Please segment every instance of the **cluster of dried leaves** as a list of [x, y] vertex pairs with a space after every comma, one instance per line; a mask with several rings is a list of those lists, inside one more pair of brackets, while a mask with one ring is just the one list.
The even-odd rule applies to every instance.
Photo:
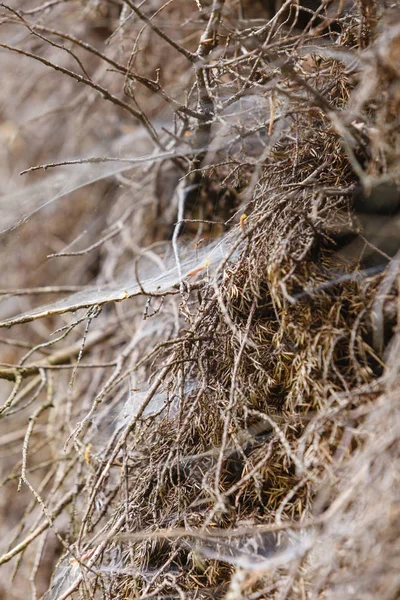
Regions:
[[394, 600], [400, 591], [398, 527], [399, 406], [398, 319], [400, 171], [400, 4], [375, 0], [286, 2], [147, 0], [53, 0], [36, 6], [1, 3], [2, 60], [9, 61], [2, 98], [4, 153], [12, 165], [6, 177], [25, 168], [26, 188], [2, 190], [4, 271], [9, 287], [2, 290], [3, 345], [1, 426], [3, 508], [8, 504], [8, 516], [2, 524], [2, 582], [4, 598], [113, 598], [337, 599], [356, 598]]

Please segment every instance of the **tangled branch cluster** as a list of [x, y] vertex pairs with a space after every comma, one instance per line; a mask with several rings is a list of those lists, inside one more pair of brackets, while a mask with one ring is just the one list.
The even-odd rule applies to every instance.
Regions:
[[[25, 174], [26, 188], [5, 192], [0, 203], [9, 287], [2, 290], [5, 358], [0, 368], [4, 388], [1, 416], [2, 446], [16, 448], [4, 456], [3, 488], [5, 503], [20, 488], [23, 500], [3, 526], [5, 542], [0, 559], [10, 599], [13, 580], [31, 589], [33, 599], [110, 598], [342, 599], [347, 598], [396, 599], [399, 590], [398, 499], [399, 429], [398, 316], [400, 171], [399, 89], [400, 7], [396, 2], [253, 2], [220, 0], [192, 2], [51, 0], [39, 6], [1, 4], [2, 58], [33, 69], [15, 109], [26, 108], [25, 132], [34, 127], [53, 140], [49, 148], [27, 146], [24, 128], [9, 119], [0, 134], [8, 136], [8, 153]], [[28, 112], [27, 103], [43, 105], [44, 93], [55, 98], [43, 114]], [[18, 267], [15, 250], [26, 239], [27, 264]], [[42, 260], [41, 251], [49, 254], [45, 266], [31, 274], [25, 265]], [[35, 87], [42, 76], [43, 87], [35, 101]], [[66, 141], [53, 149], [54, 137]]]

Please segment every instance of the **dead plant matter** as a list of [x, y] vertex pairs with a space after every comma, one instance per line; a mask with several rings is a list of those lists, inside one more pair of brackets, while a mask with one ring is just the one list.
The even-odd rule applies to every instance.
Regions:
[[[23, 168], [29, 183], [18, 194], [13, 213], [6, 191], [0, 205], [8, 207], [2, 233], [11, 253], [16, 233], [33, 227], [39, 213], [61, 220], [63, 207], [91, 183], [106, 198], [100, 205], [101, 227], [85, 230], [84, 211], [74, 216], [74, 237], [60, 228], [63, 243], [51, 252], [51, 260], [70, 265], [59, 278], [36, 287], [23, 274], [1, 293], [7, 298], [44, 296], [44, 302], [24, 302], [21, 314], [12, 317], [7, 303], [0, 326], [10, 328], [1, 341], [13, 351], [0, 370], [10, 389], [0, 410], [5, 438], [18, 443], [19, 460], [2, 478], [5, 498], [18, 487], [31, 492], [15, 530], [8, 529], [0, 565], [15, 564], [11, 577], [30, 582], [33, 597], [49, 600], [113, 598], [339, 599], [356, 598], [395, 600], [400, 590], [398, 529], [399, 401], [398, 324], [400, 153], [400, 4], [371, 0], [319, 2], [172, 1], [72, 2], [54, 0], [38, 6], [0, 4], [3, 58], [23, 61], [48, 74], [50, 90], [64, 82], [64, 104], [93, 117], [93, 124], [74, 132], [68, 155], [34, 156], [36, 163]], [[36, 224], [45, 246], [51, 247], [51, 234]], [[51, 560], [51, 582], [38, 577]], [[59, 132], [70, 131], [68, 107]], [[114, 183], [108, 188], [98, 183], [108, 178]]]

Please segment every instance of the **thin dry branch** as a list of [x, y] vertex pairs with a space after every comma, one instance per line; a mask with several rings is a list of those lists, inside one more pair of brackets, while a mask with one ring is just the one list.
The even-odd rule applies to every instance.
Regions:
[[25, 50], [12, 46], [0, 43], [0, 47], [10, 51], [33, 59], [56, 71], [58, 71], [80, 83], [84, 84], [100, 93], [103, 98], [111, 102], [115, 105], [123, 109], [140, 122], [149, 134], [152, 140], [162, 149], [164, 149], [155, 130], [146, 116], [143, 112], [137, 110], [127, 103], [112, 94], [105, 88], [81, 75], [59, 65], [53, 63], [45, 58]]

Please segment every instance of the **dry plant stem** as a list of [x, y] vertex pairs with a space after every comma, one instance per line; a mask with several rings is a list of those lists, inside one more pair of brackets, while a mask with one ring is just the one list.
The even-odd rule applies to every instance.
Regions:
[[383, 350], [384, 334], [384, 320], [383, 311], [384, 303], [396, 279], [398, 280], [400, 269], [400, 250], [393, 259], [388, 269], [388, 271], [380, 286], [376, 299], [372, 308], [372, 314], [374, 322], [373, 337], [373, 346], [377, 353], [381, 355]]
[[179, 254], [178, 242], [178, 238], [181, 228], [181, 222], [184, 217], [185, 201], [189, 190], [191, 186], [188, 187], [184, 179], [182, 179], [178, 185], [175, 193], [176, 193], [178, 204], [178, 209], [177, 222], [174, 228], [172, 240], [172, 244], [174, 252], [176, 264], [177, 265], [179, 282], [180, 287], [180, 291], [183, 296], [184, 293], [182, 271], [180, 259]]
[[[59, 459], [46, 474], [35, 491], [31, 489], [34, 497], [27, 507], [19, 524], [18, 532], [16, 534], [13, 542], [18, 539], [23, 530], [26, 525], [28, 516], [32, 514], [34, 510], [38, 505], [44, 508], [45, 515], [48, 510], [42, 501], [40, 497], [42, 493], [48, 486], [53, 478], [54, 482], [48, 494], [48, 503], [54, 504], [56, 492], [60, 489], [65, 479], [74, 468], [77, 459], [73, 458], [68, 465], [66, 462], [64, 470], [64, 461]], [[40, 511], [35, 521], [30, 526], [30, 531], [34, 530], [40, 523], [42, 519], [42, 511]], [[15, 471], [23, 469], [27, 456], [24, 457], [24, 450], [22, 458], [16, 466]], [[42, 450], [42, 443], [39, 442], [36, 446], [32, 447], [29, 456], [33, 457], [36, 451]], [[49, 382], [47, 396], [48, 400], [53, 393], [52, 383], [49, 377]], [[30, 432], [28, 438], [32, 437], [32, 432]], [[33, 472], [31, 468], [25, 471]], [[24, 444], [27, 438], [25, 435]], [[59, 474], [63, 472], [63, 476]], [[29, 483], [28, 487], [31, 487]]]
[[[46, 386], [47, 382], [47, 374], [43, 369], [39, 369], [40, 375], [40, 383], [35, 391], [24, 405], [19, 406], [20, 398], [25, 389], [21, 390], [14, 399], [12, 406], [13, 406], [12, 410], [8, 410], [6, 414], [7, 418], [8, 418], [25, 409], [29, 406], [33, 404], [39, 397], [41, 393]], [[24, 393], [24, 398], [26, 395]]]
[[[146, 22], [140, 30], [137, 35], [132, 46], [132, 47], [127, 64], [127, 68], [131, 71], [132, 64], [134, 59], [140, 51], [139, 43], [141, 39], [143, 34], [146, 30]], [[150, 20], [152, 20], [169, 5], [170, 5], [173, 0], [168, 0], [162, 4], [156, 11], [152, 13]], [[125, 3], [123, 7], [123, 11], [128, 11], [128, 5]], [[130, 18], [136, 14], [133, 11], [130, 15]], [[143, 2], [141, 2], [137, 8], [141, 8]], [[109, 40], [110, 42], [114, 35], [114, 33]], [[157, 79], [159, 78], [158, 71], [157, 73]], [[126, 86], [126, 80], [124, 84]]]
[[[47, 365], [46, 366], [35, 364], [33, 363], [29, 365], [29, 368], [39, 370], [44, 367], [46, 371], [55, 371], [81, 369], [87, 369], [106, 368], [116, 366], [116, 360], [113, 361], [103, 362], [82, 363], [80, 360], [78, 364], [73, 364]], [[12, 364], [6, 363], [0, 363], [1, 366], [12, 369], [19, 368]]]
[[98, 491], [120, 451], [123, 447], [128, 437], [134, 430], [137, 424], [140, 420], [145, 410], [168, 374], [175, 357], [173, 356], [162, 370], [151, 387], [144, 400], [138, 408], [137, 412], [131, 419], [124, 429], [109, 458], [106, 464], [100, 471], [97, 477], [97, 480], [93, 488], [82, 522], [81, 530], [78, 539], [80, 545], [82, 537], [87, 526], [87, 519], [92, 510], [92, 506], [95, 501]]
[[93, 310], [88, 311], [87, 321], [81, 344], [77, 358], [76, 364], [74, 365], [70, 380], [69, 385], [72, 388], [74, 384], [75, 374], [76, 376], [76, 371], [80, 365], [83, 354], [85, 347], [90, 326], [93, 319], [98, 317], [101, 312], [101, 307], [95, 306], [94, 305]]
[[4, 378], [15, 382], [11, 393], [9, 397], [0, 409], [0, 416], [12, 405], [18, 393], [22, 383], [23, 377], [21, 373], [16, 370], [12, 370], [11, 372], [13, 376], [8, 377], [8, 376], [4, 377]]
[[[23, 341], [10, 338], [4, 338], [0, 336], [0, 344], [10, 345], [10, 346], [22, 348], [30, 350], [32, 349], [32, 344]], [[50, 353], [46, 348], [40, 350], [42, 353], [46, 355]]]
[[69, 160], [44, 164], [34, 166], [20, 172], [21, 175], [39, 170], [46, 170], [54, 167], [82, 164], [98, 164], [111, 162], [132, 164], [132, 166], [148, 163], [153, 163], [175, 158], [191, 156], [192, 154], [202, 152], [206, 150], [206, 147], [199, 147], [184, 151], [183, 149], [149, 155], [135, 158], [113, 157], [92, 157], [81, 159]]
[[[23, 482], [30, 487], [31, 486], [26, 477], [27, 462], [29, 443], [36, 421], [40, 416], [40, 415], [53, 405], [52, 391], [47, 395], [51, 397], [43, 404], [31, 415], [29, 419], [29, 423], [24, 440], [23, 445], [23, 453], [21, 475], [18, 487], [18, 491], [20, 491], [22, 483]], [[36, 497], [36, 491], [35, 494]]]
[[31, 9], [21, 11], [22, 14], [26, 15], [35, 14], [35, 13], [44, 11], [54, 7], [55, 6], [69, 2], [74, 2], [78, 0], [50, 0], [47, 2], [43, 3], [43, 4]]
[[182, 537], [191, 537], [203, 540], [209, 540], [221, 538], [231, 538], [254, 535], [262, 533], [272, 533], [291, 530], [296, 531], [316, 528], [325, 526], [328, 521], [334, 517], [337, 512], [351, 501], [358, 482], [366, 477], [369, 466], [367, 463], [354, 478], [350, 485], [334, 499], [328, 508], [321, 514], [313, 518], [310, 518], [303, 521], [289, 521], [281, 523], [277, 523], [245, 526], [228, 529], [219, 528], [212, 526], [208, 530], [203, 528], [201, 530], [178, 528], [166, 529], [153, 532], [137, 532], [118, 535], [118, 539], [122, 540], [126, 539], [134, 541], [144, 539], [153, 539], [157, 540], [166, 539], [174, 539]]
[[[34, 496], [24, 512], [23, 516], [19, 524], [14, 536], [9, 545], [9, 549], [12, 549], [13, 547], [19, 539], [26, 526], [28, 517], [33, 514], [34, 509], [37, 508], [37, 502]], [[47, 473], [40, 483], [38, 489], [38, 493], [41, 494], [46, 487], [50, 482], [55, 475], [57, 470], [56, 464], [47, 472]], [[42, 513], [41, 510], [35, 521], [30, 527], [29, 530], [31, 532], [35, 530], [38, 526], [42, 520]], [[19, 471], [22, 464], [22, 459], [17, 466]]]
[[34, 540], [50, 527], [50, 523], [54, 521], [59, 514], [69, 505], [77, 494], [79, 494], [83, 487], [83, 483], [72, 491], [66, 493], [49, 515], [49, 520], [46, 520], [40, 525], [23, 540], [8, 552], [0, 556], [0, 566], [9, 561], [14, 557], [25, 550]]
[[261, 458], [251, 469], [247, 470], [246, 474], [241, 478], [234, 484], [225, 492], [225, 496], [228, 497], [233, 494], [237, 491], [240, 490], [241, 486], [251, 479], [257, 474], [259, 474], [261, 467], [265, 465], [270, 459], [270, 454], [267, 454]]
[[114, 229], [104, 236], [99, 240], [86, 248], [80, 251], [66, 252], [61, 252], [47, 255], [47, 259], [48, 258], [73, 257], [80, 256], [87, 254], [94, 250], [99, 248], [106, 242], [112, 239], [121, 233], [123, 227], [123, 223], [119, 221]]
[[292, 450], [288, 441], [281, 429], [273, 419], [267, 414], [252, 410], [250, 413], [255, 416], [266, 421], [270, 425], [280, 441], [284, 449], [288, 456], [293, 462], [298, 472], [297, 475], [300, 476], [305, 476], [312, 481], [316, 482], [317, 480], [316, 476], [308, 471], [305, 464], [301, 462], [297, 456]]
[[74, 72], [59, 65], [54, 64], [43, 57], [16, 47], [10, 46], [6, 44], [0, 44], [0, 47], [19, 54], [26, 56], [35, 60], [54, 70], [62, 73], [77, 81], [78, 83], [82, 83], [92, 88], [101, 94], [104, 99], [109, 101], [126, 111], [140, 122], [147, 131], [154, 142], [162, 149], [164, 149], [155, 130], [143, 112], [138, 111], [128, 104], [112, 94], [105, 88], [81, 75]]
[[[82, 567], [86, 569], [90, 570], [104, 551], [108, 544], [111, 538], [113, 538], [118, 531], [123, 528], [125, 521], [126, 516], [123, 514], [116, 522], [112, 529], [108, 533], [93, 553], [87, 563], [81, 563]], [[83, 577], [81, 569], [81, 574], [77, 578], [75, 582], [63, 593], [59, 596], [57, 600], [66, 600], [79, 586]]]
[[30, 288], [10, 289], [0, 289], [0, 296], [9, 296], [32, 295], [50, 294], [69, 293], [74, 293], [82, 290], [86, 288], [82, 286], [45, 286], [43, 287]]
[[123, 0], [139, 18], [143, 21], [160, 37], [169, 44], [191, 62], [195, 62], [197, 56], [191, 52], [187, 50], [182, 46], [178, 44], [173, 40], [166, 34], [157, 26], [130, 0]]
[[[174, 456], [176, 455], [175, 461], [179, 466], [179, 460], [178, 449], [184, 432], [190, 424], [198, 406], [200, 400], [205, 390], [205, 385], [198, 392], [187, 414], [181, 424], [181, 428], [179, 430], [173, 445], [170, 450], [166, 459], [165, 464], [160, 474], [161, 482], [163, 480], [168, 469], [169, 469]], [[190, 456], [190, 460], [212, 455], [215, 451], [210, 451], [194, 457]], [[183, 462], [189, 460], [189, 457], [181, 458]]]
[[[40, 31], [47, 34], [54, 35], [58, 37], [69, 41], [96, 56], [113, 67], [128, 78], [138, 82], [146, 87], [152, 92], [159, 95], [168, 104], [174, 109], [185, 115], [192, 117], [196, 119], [201, 119], [202, 115], [196, 111], [184, 105], [170, 97], [158, 82], [134, 73], [122, 64], [111, 58], [90, 44], [70, 34], [37, 24], [29, 24], [22, 16], [22, 14], [1, 3], [0, 5], [15, 13], [26, 27], [35, 35]], [[79, 63], [87, 79], [90, 79], [83, 66]], [[45, 42], [52, 43], [48, 38], [43, 38]], [[68, 49], [57, 45], [66, 51]]]
[[240, 368], [242, 356], [246, 345], [256, 306], [256, 300], [254, 300], [252, 304], [241, 344], [240, 345], [239, 350], [235, 359], [230, 390], [229, 403], [226, 409], [226, 416], [224, 421], [224, 425], [219, 455], [216, 470], [214, 490], [219, 502], [223, 504], [223, 500], [220, 496], [220, 483], [223, 459], [226, 448], [231, 420], [231, 415], [237, 401], [236, 393], [237, 391], [237, 377], [239, 368]]
[[[38, 471], [44, 468], [51, 467], [53, 468], [48, 471], [46, 477], [48, 478], [47, 481], [51, 480], [55, 474], [59, 460], [59, 459], [55, 460], [51, 459], [52, 460], [45, 461], [27, 469], [27, 473], [33, 473]], [[0, 482], [0, 487], [3, 487], [7, 482], [19, 480], [20, 475], [15, 468], [13, 473]], [[43, 430], [42, 431], [41, 427], [35, 429], [37, 433], [44, 433], [44, 427]], [[20, 437], [23, 438], [26, 432], [25, 429]], [[18, 468], [20, 467], [20, 464], [17, 464]]]
[[[42, 362], [32, 366], [28, 365], [26, 367], [18, 366], [14, 368], [0, 369], [0, 378], [6, 379], [12, 381], [16, 381], [19, 377], [23, 378], [29, 376], [37, 374], [41, 368], [45, 369], [50, 366], [58, 366], [70, 360], [79, 354], [81, 347], [81, 341], [78, 341], [70, 346], [56, 352], [49, 356], [44, 360]], [[115, 332], [115, 325], [103, 331], [97, 331], [92, 334], [89, 334], [86, 341], [86, 350], [94, 346], [95, 346], [109, 337]]]
[[0, 1], [0, 6], [13, 13], [22, 23], [30, 32], [33, 35], [44, 41], [46, 43], [56, 48], [64, 51], [68, 53], [76, 62], [82, 71], [85, 77], [89, 80], [91, 79], [80, 59], [69, 49], [63, 46], [52, 41], [39, 33], [33, 28], [30, 25], [19, 12], [5, 4]]
[[77, 438], [85, 429], [85, 428], [90, 421], [97, 407], [103, 400], [106, 395], [112, 388], [113, 384], [118, 377], [125, 361], [129, 356], [137, 344], [136, 335], [126, 346], [116, 361], [116, 367], [114, 371], [107, 380], [98, 394], [94, 399], [91, 407], [89, 411], [82, 421], [78, 423], [76, 427], [69, 437], [65, 445], [67, 448], [69, 441], [73, 438]]
[[[182, 104], [170, 97], [158, 81], [151, 80], [133, 72], [128, 68], [109, 57], [91, 45], [71, 35], [42, 25], [34, 24], [29, 26], [26, 22], [23, 23], [34, 33], [38, 31], [56, 36], [69, 41], [91, 53], [112, 66], [119, 72], [124, 75], [129, 79], [136, 81], [154, 93], [158, 95], [175, 110], [187, 116], [202, 120], [203, 115], [189, 107]], [[84, 72], [87, 78], [91, 78]]]
[[[0, 440], [0, 447], [9, 447], [16, 441], [22, 440], [25, 436], [26, 430], [24, 427], [23, 429], [16, 431], [3, 435], [2, 436]], [[40, 431], [44, 433], [44, 428]]]
[[282, 587], [276, 600], [287, 600], [295, 582], [298, 577], [302, 564], [308, 552], [306, 548], [300, 557], [291, 564], [289, 574], [286, 583]]
[[196, 342], [207, 341], [207, 337], [193, 337], [190, 333], [185, 337], [179, 338], [175, 338], [159, 343], [135, 364], [123, 373], [121, 374], [119, 378], [114, 381], [113, 386], [109, 391], [110, 391], [117, 386], [123, 382], [129, 376], [136, 371], [152, 358], [154, 359], [160, 351], [176, 344], [184, 344], [189, 342], [193, 344]]
[[[263, 35], [264, 31], [269, 29], [269, 31], [263, 46], [267, 48], [270, 44], [270, 42], [276, 31], [276, 26], [279, 21], [279, 19], [290, 6], [294, 6], [292, 0], [286, 0], [282, 5], [276, 12], [272, 19], [269, 20], [268, 24], [263, 27], [262, 26], [258, 32], [258, 35]], [[297, 4], [296, 9], [298, 10]]]
[[38, 596], [36, 584], [35, 580], [38, 573], [40, 569], [41, 562], [44, 550], [48, 535], [48, 531], [46, 531], [38, 541], [38, 547], [36, 551], [35, 559], [29, 578], [30, 583], [32, 592], [32, 600], [37, 600]]
[[203, 70], [203, 64], [214, 49], [218, 44], [218, 32], [221, 20], [222, 12], [226, 0], [213, 0], [209, 19], [206, 28], [201, 36], [199, 45], [196, 54], [196, 56], [200, 63], [197, 67], [196, 75], [198, 92], [198, 105], [200, 113], [202, 113], [207, 120], [214, 114], [214, 102], [212, 97], [210, 96], [207, 84], [207, 72]]
[[[209, 19], [206, 28], [201, 36], [198, 48], [195, 56], [198, 62], [195, 64], [196, 72], [197, 102], [198, 112], [203, 115], [203, 122], [200, 122], [196, 131], [194, 145], [208, 147], [210, 141], [211, 125], [215, 117], [216, 103], [211, 92], [208, 79], [209, 77], [208, 71], [204, 69], [207, 59], [218, 44], [218, 32], [225, 0], [213, 0]], [[204, 155], [200, 154], [193, 159], [193, 168], [195, 169], [199, 167]]]
[[[17, 408], [22, 401], [38, 386], [41, 387], [42, 379], [40, 375], [38, 375], [31, 380], [31, 381], [27, 383], [23, 389], [19, 392], [17, 394], [14, 399], [12, 403], [15, 410], [19, 410]], [[12, 413], [12, 411], [9, 411], [9, 414]], [[34, 395], [36, 396], [36, 391]]]
[[35, 346], [22, 357], [19, 362], [19, 367], [23, 367], [24, 364], [35, 352], [44, 348], [49, 348], [57, 343], [62, 341], [67, 338], [70, 333], [80, 324], [86, 320], [86, 315], [76, 319], [71, 323], [55, 331], [54, 333], [60, 333], [62, 334], [58, 337], [42, 343]]

